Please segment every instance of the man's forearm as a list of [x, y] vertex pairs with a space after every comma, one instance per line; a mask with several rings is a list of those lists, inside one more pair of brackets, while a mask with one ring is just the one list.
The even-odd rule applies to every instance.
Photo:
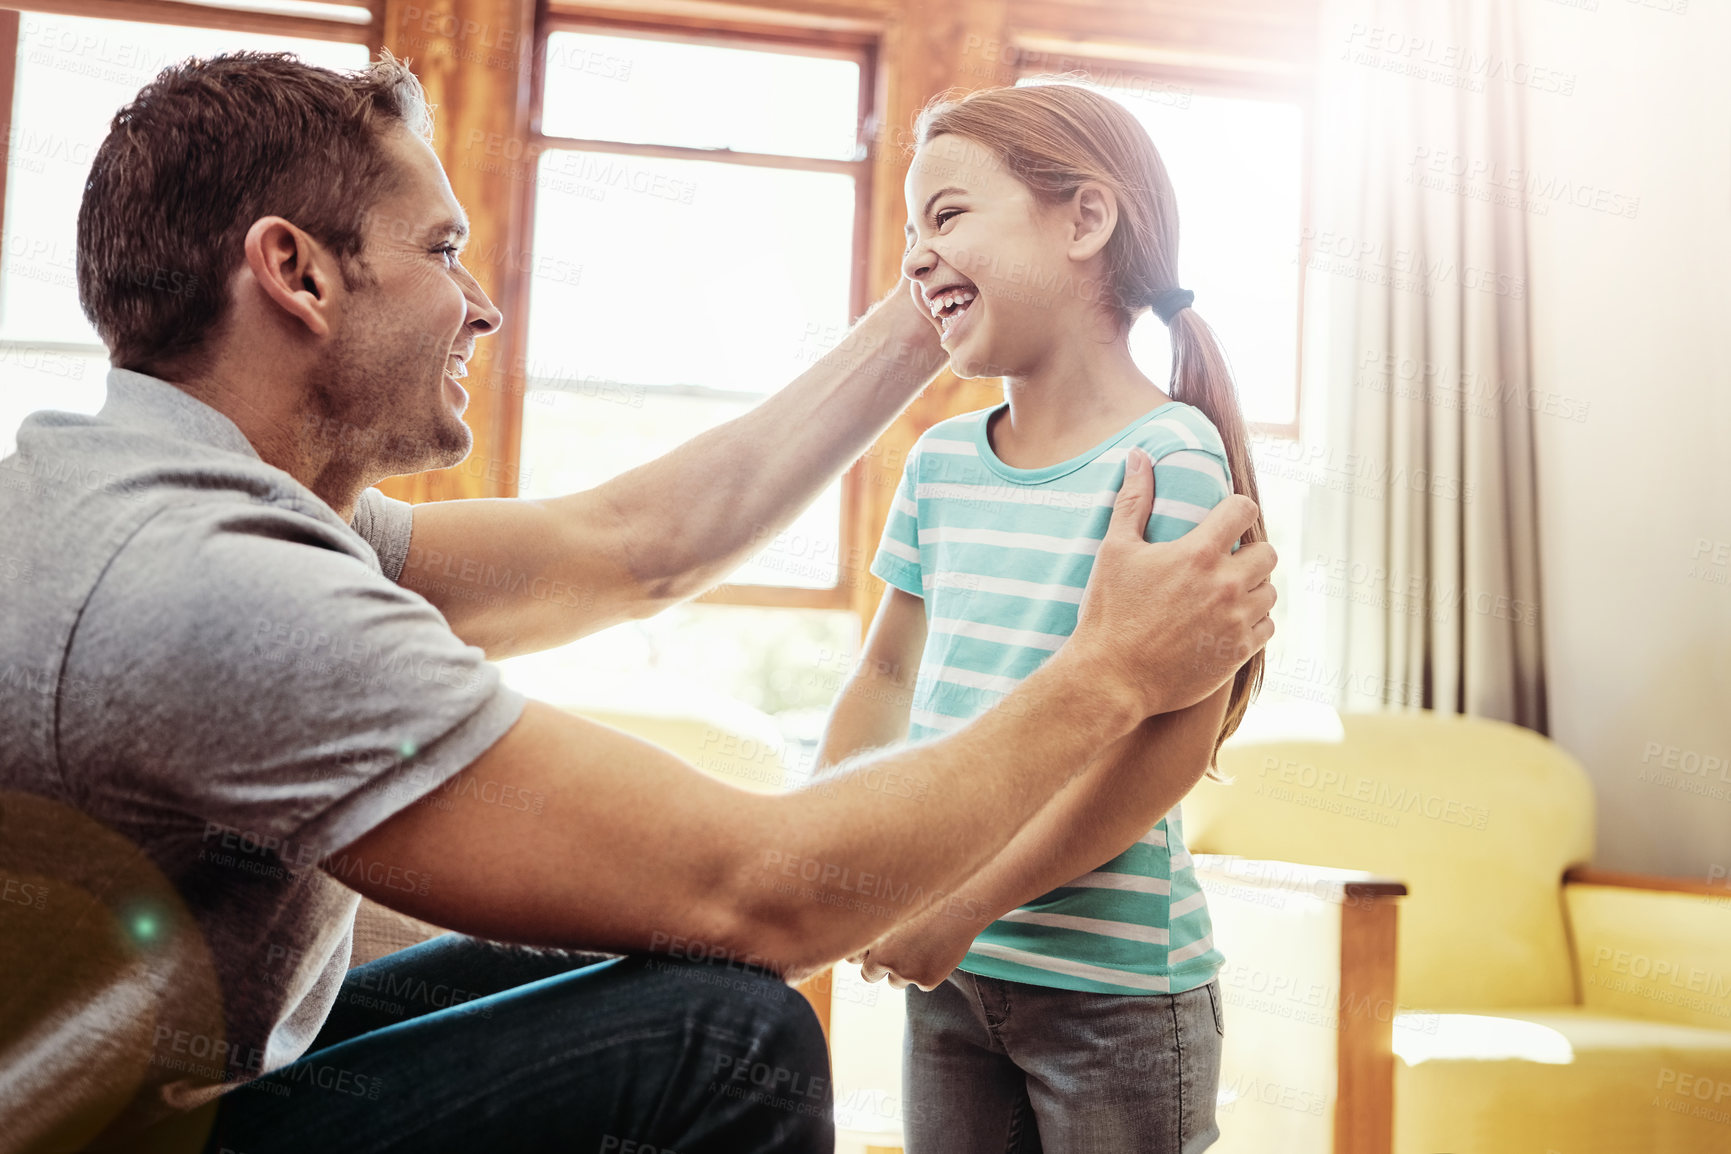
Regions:
[[875, 440], [947, 360], [928, 319], [920, 316], [904, 287], [878, 303], [833, 350], [794, 381], [749, 412], [602, 486], [599, 491], [625, 524], [640, 527], [627, 546], [626, 564], [654, 602], [678, 600], [708, 589], [780, 531]]
[[1184, 710], [1148, 718], [1101, 756], [1047, 803], [1000, 852], [957, 888], [952, 901], [926, 911], [930, 918], [962, 919], [940, 932], [977, 933], [993, 920], [1108, 862], [1134, 844], [1178, 804], [1206, 771], [1231, 690], [1228, 684], [1206, 700]]
[[819, 782], [783, 799], [782, 836], [763, 844], [741, 880], [742, 892], [752, 896], [767, 937], [793, 965], [831, 961], [863, 946], [955, 888], [993, 857], [1063, 784], [1139, 721], [1139, 705], [1105, 692], [1091, 670], [1059, 656], [1027, 679], [1017, 691], [955, 734], [928, 742], [868, 752], [826, 773]]

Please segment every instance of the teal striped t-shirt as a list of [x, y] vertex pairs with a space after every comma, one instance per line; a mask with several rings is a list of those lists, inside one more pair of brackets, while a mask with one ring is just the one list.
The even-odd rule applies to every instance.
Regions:
[[[1119, 491], [1130, 446], [1141, 446], [1154, 462], [1156, 498], [1145, 539], [1162, 542], [1182, 536], [1232, 491], [1225, 449], [1214, 425], [1194, 406], [1172, 401], [1139, 418], [1115, 436], [1071, 460], [1039, 469], [1016, 469], [999, 460], [985, 435], [989, 418], [1003, 406], [953, 417], [928, 429], [911, 451], [871, 570], [875, 575], [926, 602], [927, 636], [912, 703], [909, 737], [916, 740], [953, 731], [994, 705], [1046, 660], [1073, 631], [1085, 585]], [[978, 975], [1069, 990], [1126, 994], [1178, 993], [1206, 984], [1224, 961], [1213, 945], [1211, 922], [1182, 837], [1181, 812], [1176, 808], [1123, 854], [993, 922], [977, 937], [959, 968]]]

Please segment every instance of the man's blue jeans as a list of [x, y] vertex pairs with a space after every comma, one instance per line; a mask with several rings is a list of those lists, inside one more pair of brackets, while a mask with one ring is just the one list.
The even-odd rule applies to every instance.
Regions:
[[523, 949], [449, 934], [352, 970], [321, 1033], [300, 1060], [222, 1097], [206, 1154], [346, 1154], [350, 1152], [658, 1154], [832, 1154], [834, 1143], [828, 1052], [814, 1012], [797, 990], [754, 968], [636, 955], [616, 957]]

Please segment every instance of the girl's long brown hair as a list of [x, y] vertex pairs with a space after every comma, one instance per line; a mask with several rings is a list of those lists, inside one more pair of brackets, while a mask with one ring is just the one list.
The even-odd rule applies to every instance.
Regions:
[[[1177, 287], [1179, 228], [1176, 198], [1162, 160], [1148, 134], [1129, 111], [1110, 98], [1076, 84], [1040, 83], [1028, 86], [982, 89], [954, 99], [940, 94], [921, 111], [916, 124], [916, 147], [944, 133], [965, 137], [991, 150], [1046, 205], [1066, 203], [1084, 182], [1098, 182], [1114, 192], [1120, 219], [1104, 251], [1109, 307], [1114, 308], [1124, 333], [1155, 294]], [[1213, 331], [1192, 308], [1179, 311], [1169, 326], [1173, 359], [1167, 391], [1173, 399], [1195, 406], [1209, 418], [1222, 438], [1235, 492], [1259, 500], [1247, 428], [1227, 364]], [[1261, 687], [1265, 656], [1259, 651], [1235, 675], [1225, 716], [1209, 762], [1212, 777], [1220, 744], [1236, 730], [1250, 701]], [[1261, 514], [1239, 540], [1244, 544], [1267, 539]]]

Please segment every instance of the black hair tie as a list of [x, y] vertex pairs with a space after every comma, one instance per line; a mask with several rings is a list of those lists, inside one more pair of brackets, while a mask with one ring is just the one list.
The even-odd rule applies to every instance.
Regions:
[[1168, 327], [1178, 312], [1191, 306], [1195, 294], [1190, 290], [1179, 288], [1172, 288], [1156, 293], [1149, 302], [1153, 311]]

